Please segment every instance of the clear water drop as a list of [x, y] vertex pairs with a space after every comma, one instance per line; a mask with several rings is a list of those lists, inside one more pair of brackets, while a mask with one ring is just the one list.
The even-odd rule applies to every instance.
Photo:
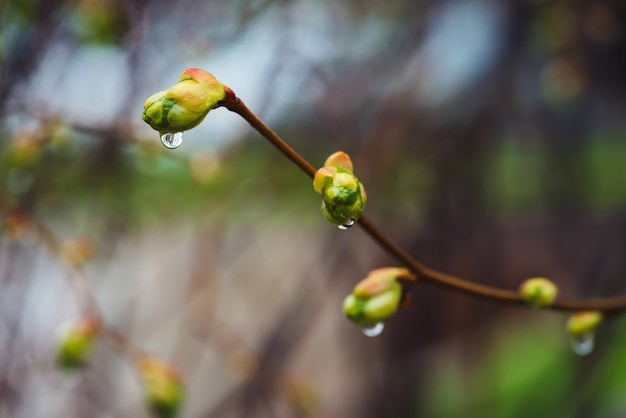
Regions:
[[344, 224], [341, 224], [336, 227], [341, 230], [346, 230], [356, 224], [356, 220], [353, 218], [352, 218]]
[[593, 332], [588, 334], [584, 334], [580, 336], [572, 336], [570, 341], [572, 349], [574, 353], [580, 356], [585, 356], [589, 354], [593, 351], [595, 345]]
[[161, 136], [161, 140], [164, 146], [169, 149], [174, 149], [178, 147], [182, 144], [183, 140], [183, 132], [178, 132], [174, 133], [168, 133], [164, 134]]
[[369, 337], [375, 337], [380, 335], [383, 331], [385, 326], [383, 322], [378, 322], [378, 323], [370, 325], [366, 325], [362, 327], [362, 330], [363, 334]]

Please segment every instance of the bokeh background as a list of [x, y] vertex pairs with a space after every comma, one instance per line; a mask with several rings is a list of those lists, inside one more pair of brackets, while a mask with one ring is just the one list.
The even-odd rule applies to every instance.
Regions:
[[[424, 264], [475, 281], [512, 289], [529, 276], [550, 276], [567, 297], [606, 297], [626, 292], [626, 3], [619, 0], [535, 1], [358, 1], [274, 0], [240, 1], [1, 0], [0, 4], [0, 178], [3, 200], [14, 199], [27, 215], [47, 225], [62, 241], [86, 236], [97, 252], [85, 265], [89, 286], [108, 321], [139, 347], [177, 365], [188, 387], [184, 417], [617, 417], [626, 416], [626, 320], [615, 318], [599, 331], [596, 350], [584, 359], [570, 351], [562, 313], [542, 313], [473, 299], [424, 284], [412, 289], [413, 305], [388, 322], [380, 337], [367, 338], [341, 314], [342, 299], [370, 269], [396, 264], [358, 228], [340, 232], [323, 220], [310, 180], [236, 116], [221, 108], [210, 113], [202, 125], [186, 133], [182, 147], [168, 151], [140, 117], [145, 98], [175, 82], [184, 68], [199, 67], [214, 74], [305, 157], [318, 166], [335, 150], [349, 152], [370, 199], [365, 213]], [[101, 343], [84, 373], [67, 376], [53, 366], [57, 329], [67, 320], [81, 315], [80, 298], [68, 283], [63, 263], [28, 233], [15, 238], [5, 217], [0, 245], [0, 417], [147, 417], [133, 365]]]

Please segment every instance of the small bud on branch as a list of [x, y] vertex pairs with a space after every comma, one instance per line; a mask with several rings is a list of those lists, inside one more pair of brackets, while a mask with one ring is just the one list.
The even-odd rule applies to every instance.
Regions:
[[156, 358], [146, 356], [141, 359], [138, 364], [138, 372], [143, 384], [145, 400], [148, 407], [153, 416], [159, 418], [173, 418], [178, 416], [185, 397], [185, 391], [180, 377], [176, 369], [172, 366]]
[[226, 98], [226, 88], [210, 74], [202, 70], [193, 68], [185, 70], [182, 74], [179, 81], [166, 90], [155, 93], [145, 101], [142, 119], [161, 134], [182, 132], [193, 128], [200, 124], [210, 110], [220, 106]]
[[88, 317], [79, 320], [75, 322], [65, 324], [62, 333], [57, 350], [56, 357], [57, 364], [62, 368], [68, 370], [75, 370], [84, 366], [87, 362], [92, 352], [97, 338], [101, 329], [100, 323], [96, 320]]
[[602, 313], [597, 311], [581, 311], [571, 315], [567, 322], [567, 330], [570, 337], [570, 342], [572, 349], [577, 355], [582, 356], [588, 355], [593, 351], [595, 344], [595, 329], [599, 326], [603, 319]]
[[351, 159], [346, 153], [339, 151], [328, 157], [324, 166], [315, 172], [313, 183], [314, 190], [322, 196], [322, 212], [329, 221], [341, 229], [346, 229], [354, 225], [362, 214], [367, 198], [364, 187], [352, 172], [353, 166]]
[[567, 330], [570, 335], [575, 336], [579, 336], [594, 332], [595, 330], [603, 320], [603, 316], [601, 312], [595, 311], [583, 311], [579, 312], [576, 312], [569, 317], [567, 324]]
[[549, 306], [554, 302], [558, 293], [558, 288], [553, 282], [545, 278], [538, 277], [525, 280], [520, 286], [519, 291], [522, 298], [531, 306], [537, 309]]
[[374, 270], [371, 271], [366, 278], [359, 282], [355, 287], [352, 293], [345, 298], [343, 305], [344, 314], [351, 320], [361, 327], [371, 327], [377, 324], [385, 321], [395, 314], [399, 306], [402, 299], [402, 288], [401, 279], [413, 278], [413, 276], [408, 270], [403, 268], [388, 267]]

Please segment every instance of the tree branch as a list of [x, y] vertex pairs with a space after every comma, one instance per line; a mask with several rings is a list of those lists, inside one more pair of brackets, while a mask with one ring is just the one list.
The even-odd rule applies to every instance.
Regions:
[[[472, 296], [508, 304], [528, 306], [517, 291], [498, 288], [477, 283], [443, 273], [425, 266], [411, 256], [375, 225], [370, 219], [363, 215], [358, 222], [359, 226], [390, 255], [408, 267], [419, 279], [450, 290]], [[224, 105], [227, 109], [239, 115], [244, 119], [258, 132], [310, 177], [313, 178], [316, 170], [312, 164], [307, 161], [273, 131], [246, 106], [234, 93], [231, 89], [226, 88], [227, 96]], [[626, 310], [626, 295], [614, 298], [577, 300], [559, 299], [545, 309], [568, 311], [597, 310], [609, 314], [613, 314]]]

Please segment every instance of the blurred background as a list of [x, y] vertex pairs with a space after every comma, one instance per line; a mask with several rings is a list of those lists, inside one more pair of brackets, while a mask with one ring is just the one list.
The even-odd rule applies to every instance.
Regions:
[[[467, 298], [425, 284], [412, 288], [413, 306], [398, 313], [377, 338], [367, 338], [341, 314], [341, 301], [370, 269], [397, 264], [356, 227], [342, 233], [324, 220], [309, 179], [233, 114], [221, 108], [210, 113], [200, 127], [186, 133], [182, 147], [169, 151], [140, 117], [145, 98], [172, 85], [186, 67], [204, 68], [234, 90], [250, 108], [317, 167], [335, 150], [348, 151], [370, 198], [365, 213], [414, 256], [430, 267], [486, 284], [513, 289], [526, 277], [545, 276], [555, 281], [565, 297], [608, 297], [625, 292], [626, 244], [626, 3], [618, 0], [540, 1], [292, 1], [0, 0], [0, 185], [4, 199], [13, 198], [27, 215], [47, 225], [62, 241], [81, 237], [96, 253], [85, 265], [89, 285], [108, 323], [120, 329], [135, 345], [177, 365], [188, 387], [183, 417], [626, 417], [626, 319], [617, 317], [599, 331], [596, 350], [584, 359], [571, 352], [564, 330], [565, 314], [538, 312]], [[79, 299], [68, 283], [66, 269], [31, 234], [14, 235], [5, 216], [0, 247], [0, 417], [147, 417], [133, 366], [101, 343], [84, 373], [68, 376], [55, 369], [54, 352], [59, 325], [81, 314]]]

